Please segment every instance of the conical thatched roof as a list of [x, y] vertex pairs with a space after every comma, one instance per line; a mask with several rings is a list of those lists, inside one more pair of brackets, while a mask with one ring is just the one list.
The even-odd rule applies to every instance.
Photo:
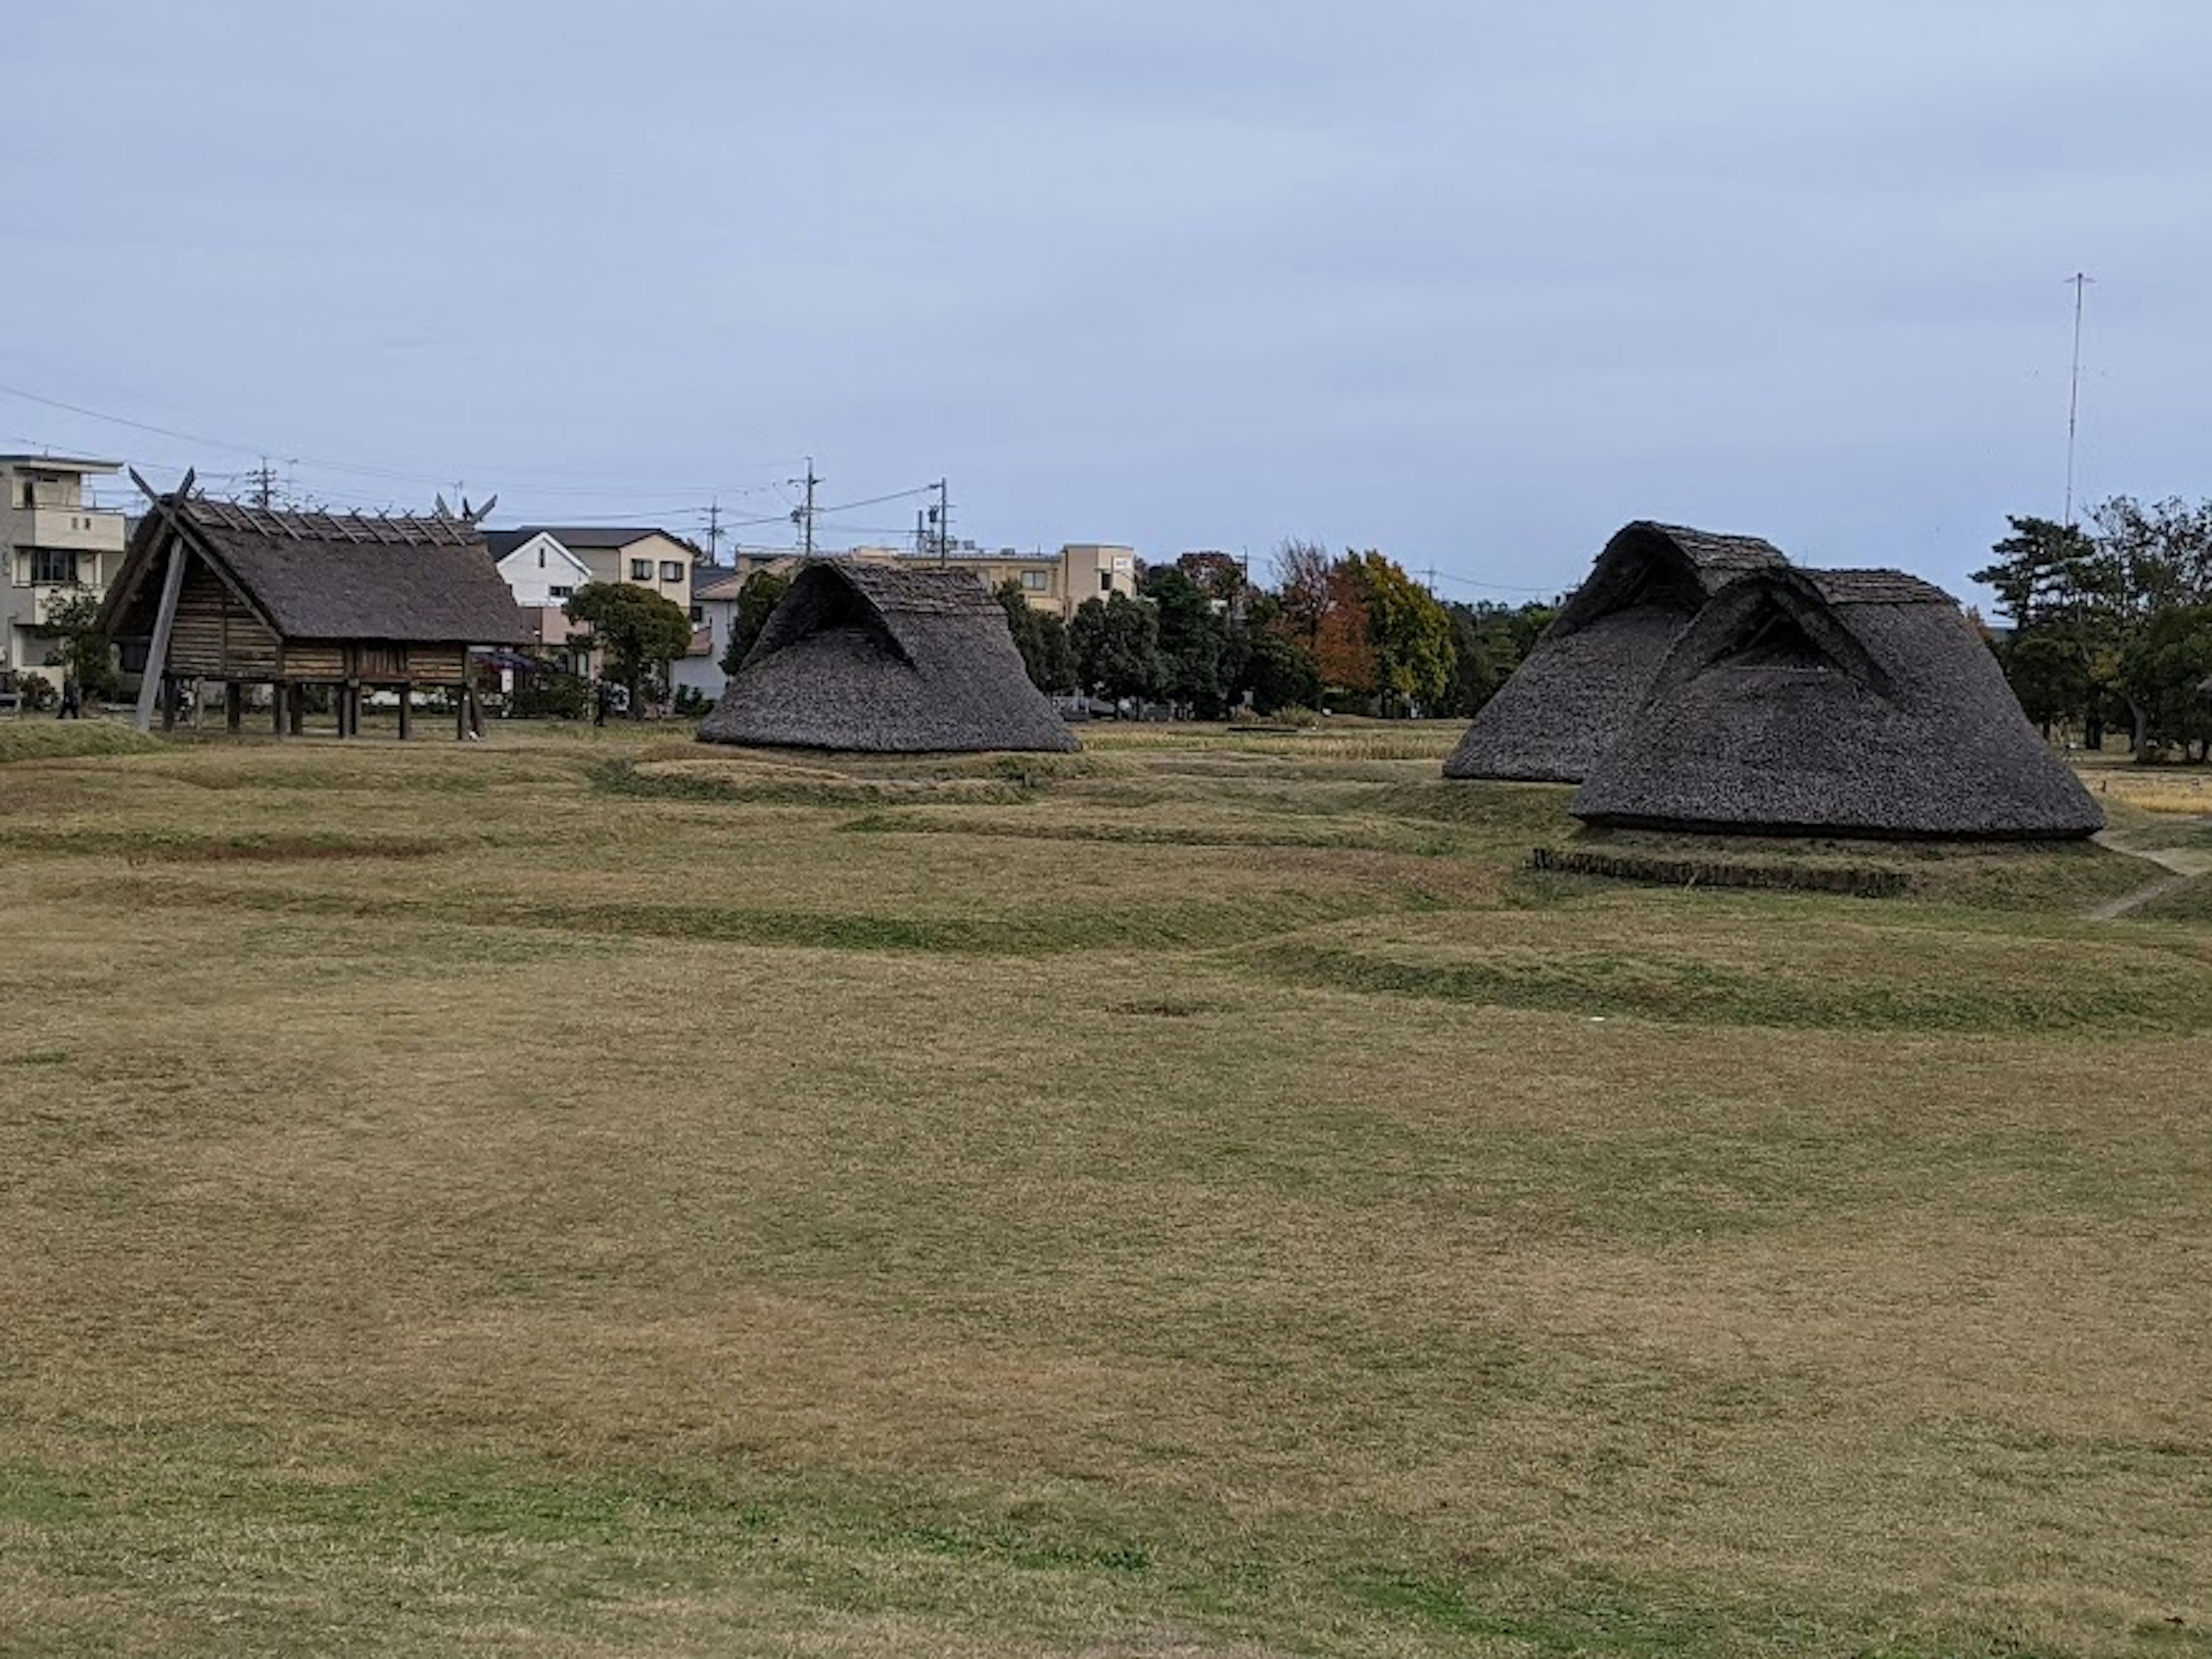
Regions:
[[801, 569], [698, 735], [707, 742], [872, 752], [1073, 750], [1080, 746], [1053, 706], [1030, 682], [997, 600], [968, 572], [823, 561]]
[[1773, 568], [1747, 574], [1711, 601], [1668, 653], [1642, 707], [1574, 799], [1574, 812], [1596, 823], [1725, 832], [1967, 838], [2064, 838], [2087, 836], [2102, 826], [2102, 815], [2076, 777], [2028, 724], [1990, 650], [1949, 594], [1899, 571], [1808, 571]]
[[1779, 551], [1765, 540], [1638, 520], [1625, 527], [1607, 544], [1586, 579], [1511, 678], [1483, 708], [1443, 769], [1446, 777], [1573, 782], [1588, 776], [1607, 743], [1635, 710], [1669, 647], [1710, 597], [1744, 572], [1786, 564]]

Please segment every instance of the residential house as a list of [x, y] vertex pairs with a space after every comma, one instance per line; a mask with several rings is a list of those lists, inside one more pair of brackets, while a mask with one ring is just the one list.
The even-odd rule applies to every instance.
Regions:
[[[595, 580], [591, 568], [547, 531], [533, 532], [495, 558], [496, 568], [528, 619], [530, 644], [541, 654], [562, 662], [574, 672], [583, 673], [589, 670], [588, 629], [572, 625], [562, 607], [576, 589]], [[500, 544], [516, 532], [491, 532], [486, 538], [495, 552]]]
[[51, 607], [58, 599], [80, 585], [102, 597], [121, 567], [127, 534], [125, 514], [98, 506], [87, 497], [86, 479], [119, 472], [119, 462], [43, 455], [0, 454], [0, 672], [38, 673], [58, 682], [61, 672], [46, 663], [55, 641], [46, 625]]

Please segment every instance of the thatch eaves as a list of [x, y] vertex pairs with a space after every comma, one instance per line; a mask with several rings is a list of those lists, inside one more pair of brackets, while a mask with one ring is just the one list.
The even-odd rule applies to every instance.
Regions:
[[1669, 651], [1639, 708], [1575, 798], [1574, 812], [1597, 823], [1735, 833], [1954, 838], [2070, 838], [2101, 828], [2103, 816], [2078, 779], [2027, 722], [1992, 654], [1951, 595], [1904, 572], [1771, 569], [1745, 574], [1713, 599]]
[[1072, 750], [1079, 746], [1054, 707], [1030, 682], [999, 604], [972, 574], [954, 569], [914, 569], [837, 560], [803, 567], [698, 734], [706, 742], [883, 753]]

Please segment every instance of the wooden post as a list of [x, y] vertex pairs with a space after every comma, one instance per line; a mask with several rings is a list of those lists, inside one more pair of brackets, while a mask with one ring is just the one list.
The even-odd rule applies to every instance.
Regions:
[[[134, 719], [135, 728], [142, 732], [149, 730], [161, 683], [167, 677], [167, 657], [185, 565], [190, 556], [181, 537], [172, 532], [168, 561]], [[164, 731], [173, 729], [174, 721], [173, 696], [164, 715]]]
[[303, 734], [305, 718], [305, 686], [295, 683], [289, 686], [289, 722], [291, 735], [296, 737]]
[[243, 684], [236, 680], [225, 682], [224, 694], [226, 729], [234, 734], [241, 730], [243, 710]]
[[352, 737], [351, 720], [352, 687], [348, 684], [341, 683], [334, 688], [334, 701], [337, 716], [337, 735], [342, 738]]
[[468, 708], [465, 684], [454, 688], [452, 694], [456, 714], [456, 740], [465, 740], [468, 735]]
[[158, 680], [162, 729], [167, 732], [174, 729], [179, 696], [178, 682], [173, 675], [163, 674], [157, 677], [149, 677], [149, 684]]
[[273, 683], [271, 688], [272, 733], [279, 740], [285, 737], [287, 730], [287, 706], [286, 688], [280, 683]]
[[411, 726], [411, 683], [402, 682], [398, 689], [398, 737], [403, 742], [410, 738]]

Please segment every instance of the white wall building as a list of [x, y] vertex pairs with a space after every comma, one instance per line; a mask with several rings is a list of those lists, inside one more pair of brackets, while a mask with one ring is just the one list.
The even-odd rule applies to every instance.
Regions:
[[121, 567], [128, 532], [125, 514], [90, 504], [84, 487], [87, 477], [118, 473], [119, 462], [41, 455], [0, 454], [0, 671], [40, 674], [59, 684], [61, 671], [46, 665], [54, 641], [45, 625], [52, 603], [72, 588], [82, 585], [100, 597]]

